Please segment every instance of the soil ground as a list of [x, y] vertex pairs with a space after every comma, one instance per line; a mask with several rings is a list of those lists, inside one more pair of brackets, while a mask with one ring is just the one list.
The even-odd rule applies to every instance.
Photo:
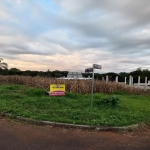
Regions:
[[0, 118], [0, 150], [149, 150], [150, 148], [150, 128], [146, 128], [139, 131], [125, 132], [115, 132], [85, 131], [77, 129], [67, 129], [55, 127], [48, 126], [44, 126], [30, 125], [26, 123], [20, 122], [18, 122], [15, 120], [3, 118]]

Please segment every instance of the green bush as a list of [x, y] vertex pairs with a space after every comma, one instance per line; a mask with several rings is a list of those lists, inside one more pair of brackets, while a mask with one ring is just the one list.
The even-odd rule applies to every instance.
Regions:
[[99, 100], [98, 104], [103, 105], [111, 106], [115, 107], [118, 106], [118, 105], [120, 101], [120, 99], [118, 97], [114, 96], [107, 96], [105, 97], [100, 99], [100, 102]]

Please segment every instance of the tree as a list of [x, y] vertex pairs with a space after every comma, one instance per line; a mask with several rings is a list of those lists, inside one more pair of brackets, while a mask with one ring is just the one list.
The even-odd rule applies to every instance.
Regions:
[[3, 60], [4, 59], [0, 58], [0, 69], [7, 69], [8, 66], [7, 63], [2, 62]]
[[8, 71], [8, 75], [22, 75], [22, 71], [20, 69], [14, 68], [10, 68]]

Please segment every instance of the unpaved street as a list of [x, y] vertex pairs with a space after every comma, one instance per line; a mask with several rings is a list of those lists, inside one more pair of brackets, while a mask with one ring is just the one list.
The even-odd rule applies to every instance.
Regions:
[[30, 125], [17, 122], [13, 120], [9, 120], [4, 118], [0, 118], [0, 150], [106, 150], [149, 150], [150, 148], [150, 130], [148, 129], [136, 132], [123, 132], [119, 133], [111, 132], [102, 132], [88, 131], [58, 128], [54, 128], [49, 126], [42, 126]]

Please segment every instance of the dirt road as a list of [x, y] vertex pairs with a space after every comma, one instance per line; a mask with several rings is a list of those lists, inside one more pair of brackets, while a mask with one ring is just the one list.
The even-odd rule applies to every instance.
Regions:
[[148, 129], [136, 132], [123, 132], [119, 133], [109, 132], [104, 132], [86, 131], [69, 129], [55, 128], [48, 126], [43, 126], [29, 125], [21, 123], [19, 123], [13, 120], [7, 120], [4, 118], [0, 118], [0, 150], [149, 150], [150, 148], [150, 129]]

